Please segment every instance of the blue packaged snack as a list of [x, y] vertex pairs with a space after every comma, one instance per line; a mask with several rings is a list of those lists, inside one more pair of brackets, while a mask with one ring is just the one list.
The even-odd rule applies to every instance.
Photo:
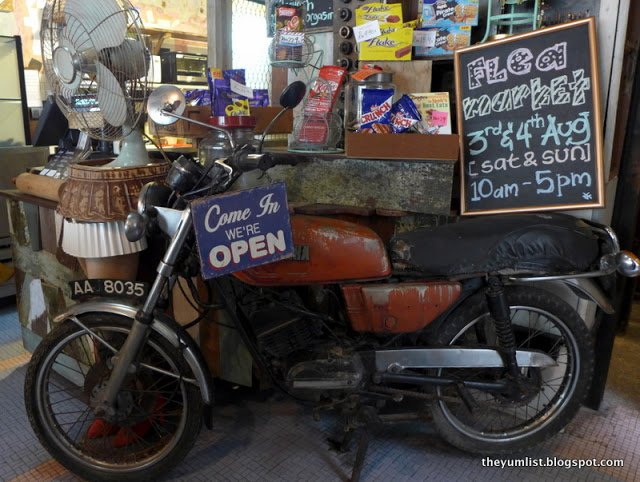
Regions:
[[253, 89], [254, 97], [251, 99], [249, 99], [249, 107], [265, 107], [269, 106], [269, 91], [266, 89]]
[[186, 104], [190, 106], [205, 106], [211, 104], [211, 99], [209, 91], [202, 89], [196, 89], [185, 92], [185, 96]]
[[390, 115], [393, 101], [394, 89], [363, 89], [362, 92], [360, 124], [359, 132], [368, 133], [391, 133], [390, 120]]
[[397, 102], [393, 104], [390, 114], [390, 122], [393, 133], [402, 133], [407, 131], [421, 121], [421, 115], [412, 99], [407, 95], [403, 95]]
[[232, 79], [241, 84], [246, 85], [246, 80], [245, 69], [230, 69], [226, 70], [223, 70], [223, 75], [224, 79], [228, 81]]
[[250, 115], [249, 102], [246, 98], [239, 95], [231, 90], [229, 81], [225, 79], [215, 79], [213, 82], [214, 87], [213, 94], [212, 114], [215, 116], [237, 116]]
[[212, 114], [215, 116], [225, 116], [225, 108], [233, 103], [232, 93], [229, 85], [229, 81], [225, 79], [213, 79], [212, 100]]

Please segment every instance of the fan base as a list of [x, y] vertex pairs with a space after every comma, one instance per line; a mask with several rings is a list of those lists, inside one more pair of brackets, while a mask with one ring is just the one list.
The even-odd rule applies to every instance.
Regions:
[[130, 212], [136, 210], [138, 197], [141, 189], [146, 183], [154, 181], [164, 181], [170, 165], [163, 161], [159, 163], [148, 163], [144, 165], [135, 167], [111, 167], [111, 164], [99, 167], [82, 164], [82, 162], [70, 165], [69, 172], [69, 178], [60, 190], [59, 212], [65, 217], [78, 221], [93, 222], [124, 221]]

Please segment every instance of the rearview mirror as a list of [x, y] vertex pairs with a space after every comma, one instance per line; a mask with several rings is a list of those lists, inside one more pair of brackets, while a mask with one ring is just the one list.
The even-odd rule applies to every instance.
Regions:
[[175, 123], [179, 118], [164, 114], [167, 112], [180, 116], [184, 113], [186, 107], [186, 103], [184, 95], [180, 89], [172, 85], [162, 85], [154, 90], [149, 96], [147, 104], [147, 111], [150, 118], [158, 125], [169, 125]]
[[306, 86], [304, 82], [300, 81], [295, 81], [287, 86], [283, 91], [280, 97], [280, 104], [283, 108], [288, 109], [293, 109], [301, 102], [304, 97], [306, 93]]

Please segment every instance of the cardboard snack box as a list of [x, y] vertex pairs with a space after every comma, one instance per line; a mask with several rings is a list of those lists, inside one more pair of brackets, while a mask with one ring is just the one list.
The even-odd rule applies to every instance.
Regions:
[[345, 140], [346, 154], [348, 158], [371, 159], [423, 160], [430, 160], [457, 161], [459, 152], [459, 140], [458, 135], [434, 135], [413, 133], [401, 134], [376, 134], [352, 132], [347, 132]]

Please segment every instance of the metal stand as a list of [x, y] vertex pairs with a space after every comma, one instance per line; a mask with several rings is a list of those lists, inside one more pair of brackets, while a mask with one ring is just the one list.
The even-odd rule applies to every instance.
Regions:
[[378, 416], [376, 410], [370, 406], [361, 406], [354, 416], [347, 417], [343, 427], [344, 434], [341, 439], [331, 438], [328, 439], [331, 448], [341, 453], [345, 453], [349, 451], [349, 446], [357, 431], [359, 432], [358, 442], [355, 461], [350, 479], [350, 482], [358, 482], [360, 479], [366, 456], [371, 438], [371, 432], [374, 423], [378, 422]]

